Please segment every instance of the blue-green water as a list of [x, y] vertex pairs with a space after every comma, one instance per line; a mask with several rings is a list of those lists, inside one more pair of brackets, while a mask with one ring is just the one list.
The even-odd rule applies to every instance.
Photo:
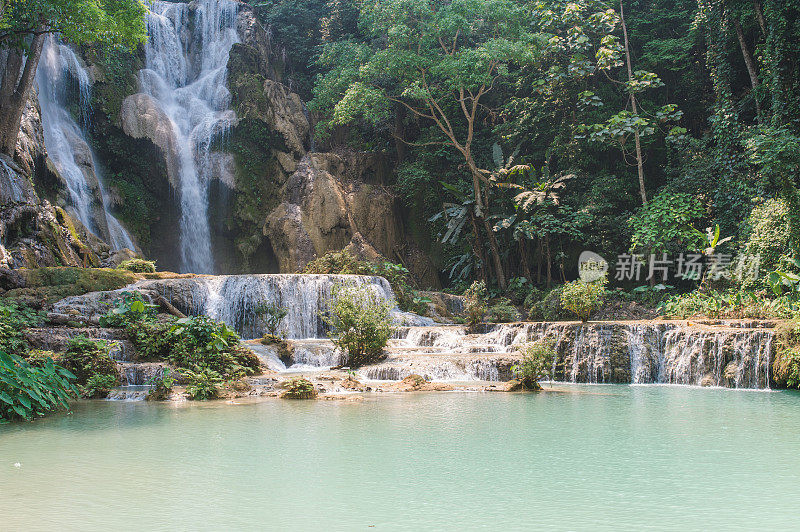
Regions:
[[276, 530], [529, 530], [535, 528], [561, 530], [653, 528], [658, 529], [756, 529], [795, 528], [800, 510], [800, 394], [671, 387], [575, 386], [565, 393], [519, 394], [444, 393], [380, 395], [355, 403], [333, 401], [293, 402], [274, 400], [249, 404], [164, 404], [97, 402], [78, 404], [73, 412], [24, 425], [0, 426], [0, 529], [171, 530], [265, 529]]

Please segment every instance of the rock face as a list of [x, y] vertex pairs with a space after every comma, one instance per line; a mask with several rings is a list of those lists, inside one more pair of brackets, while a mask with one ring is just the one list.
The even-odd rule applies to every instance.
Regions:
[[173, 188], [177, 189], [179, 176], [177, 167], [178, 153], [174, 128], [172, 123], [169, 119], [148, 94], [138, 93], [127, 97], [123, 102], [120, 113], [120, 118], [122, 129], [127, 135], [137, 139], [146, 138], [152, 141], [162, 152], [170, 183]]
[[[347, 161], [344, 157], [331, 153], [311, 153], [301, 160], [296, 171], [288, 179], [284, 187], [282, 201], [266, 218], [263, 231], [270, 240], [282, 272], [301, 271], [308, 262], [328, 252], [348, 248], [357, 256], [373, 260], [379, 255], [394, 261], [410, 262], [404, 259], [415, 250], [405, 238], [399, 201], [386, 187], [346, 178]], [[429, 284], [436, 284], [431, 268], [428, 275], [421, 269], [412, 272]]]

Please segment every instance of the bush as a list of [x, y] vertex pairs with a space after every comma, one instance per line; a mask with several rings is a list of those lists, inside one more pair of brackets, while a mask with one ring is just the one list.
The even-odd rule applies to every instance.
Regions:
[[278, 330], [282, 321], [286, 316], [288, 312], [287, 309], [276, 304], [272, 303], [263, 303], [256, 308], [255, 313], [264, 321], [268, 334], [273, 337], [277, 337]]
[[470, 287], [464, 292], [465, 302], [465, 311], [468, 325], [475, 325], [482, 322], [488, 309], [488, 294], [485, 281], [474, 281]]
[[285, 390], [281, 395], [281, 398], [292, 399], [312, 399], [317, 396], [317, 391], [309, 380], [300, 377], [296, 377], [283, 383]]
[[169, 396], [175, 383], [175, 379], [171, 376], [169, 368], [162, 368], [158, 373], [149, 379], [147, 383], [151, 388], [151, 389], [147, 396], [147, 400], [159, 401], [167, 399]]
[[82, 396], [85, 398], [103, 398], [107, 397], [113, 387], [115, 387], [118, 383], [118, 379], [116, 376], [97, 374], [92, 374], [87, 380], [86, 384], [82, 388]]
[[21, 332], [24, 328], [35, 327], [41, 325], [44, 314], [34, 310], [23, 304], [11, 299], [0, 299], [0, 350], [9, 353], [21, 355], [27, 351], [28, 347], [27, 343], [24, 339]]
[[552, 289], [548, 292], [537, 302], [531, 305], [529, 311], [529, 319], [536, 321], [557, 321], [570, 319], [571, 313], [562, 307], [561, 298], [564, 288], [563, 286], [559, 286]]
[[760, 267], [764, 272], [781, 268], [781, 258], [786, 251], [791, 249], [789, 239], [790, 235], [789, 218], [789, 210], [784, 200], [770, 199], [752, 209], [748, 221], [751, 230], [744, 247], [746, 255], [756, 256], [760, 257]]
[[19, 420], [30, 420], [60, 407], [67, 407], [69, 399], [77, 395], [78, 391], [72, 383], [76, 376], [64, 368], [59, 366], [49, 357], [41, 360], [39, 365], [34, 366], [18, 355], [0, 352], [0, 422]]
[[515, 303], [519, 304], [524, 302], [532, 289], [532, 288], [526, 277], [516, 277], [509, 280], [506, 295]]
[[578, 280], [565, 284], [561, 295], [561, 303], [563, 308], [570, 311], [577, 316], [580, 320], [584, 322], [588, 320], [592, 313], [596, 311], [601, 305], [605, 297], [607, 280], [605, 277], [599, 280], [586, 283], [582, 280]]
[[187, 382], [186, 387], [186, 391], [189, 397], [193, 400], [206, 400], [218, 397], [220, 388], [223, 384], [223, 380], [221, 375], [215, 371], [206, 367], [207, 368], [197, 368], [196, 371], [186, 370], [182, 372]]
[[411, 285], [411, 277], [409, 272], [404, 266], [387, 261], [383, 261], [374, 263], [369, 261], [361, 261], [346, 250], [335, 252], [330, 252], [316, 259], [308, 264], [303, 273], [316, 274], [343, 274], [377, 276], [385, 278], [389, 283], [396, 295], [398, 307], [402, 310], [423, 314], [427, 313], [427, 305], [429, 301], [422, 297]]
[[540, 341], [530, 342], [518, 347], [518, 350], [522, 356], [521, 362], [511, 368], [512, 372], [519, 381], [523, 389], [537, 390], [542, 388], [538, 381], [552, 378], [552, 366], [556, 355], [554, 342], [551, 340], [538, 340]]
[[489, 308], [488, 315], [489, 321], [493, 323], [505, 323], [519, 321], [520, 315], [517, 309], [513, 305], [509, 299], [505, 298], [501, 298], [493, 305]]
[[147, 303], [139, 292], [123, 292], [122, 297], [115, 301], [116, 307], [100, 319], [100, 325], [104, 327], [122, 327], [130, 323], [138, 323], [145, 320], [150, 321], [154, 320], [157, 314], [157, 305]]
[[75, 375], [77, 385], [86, 386], [90, 379], [96, 375], [113, 378], [114, 385], [118, 383], [119, 376], [116, 364], [109, 356], [110, 346], [105, 340], [93, 340], [81, 335], [69, 340], [66, 352], [57, 358], [58, 363]]
[[535, 287], [530, 289], [527, 295], [524, 300], [523, 304], [524, 308], [529, 310], [542, 301], [545, 295], [543, 291]]
[[155, 261], [150, 261], [137, 258], [126, 260], [119, 264], [118, 269], [125, 270], [136, 273], [155, 273], [156, 271]]
[[392, 330], [389, 304], [377, 296], [367, 287], [340, 285], [334, 289], [332, 300], [329, 303], [329, 313], [324, 319], [332, 328], [330, 335], [335, 345], [347, 354], [348, 364], [353, 368], [378, 361], [381, 357]]
[[206, 316], [195, 316], [197, 317], [182, 318], [172, 323], [167, 335], [166, 344], [169, 350], [166, 358], [172, 365], [185, 368], [208, 368], [227, 378], [235, 378], [254, 373], [260, 369], [260, 362], [257, 356], [241, 346], [239, 336], [222, 322], [217, 322]]
[[770, 299], [751, 291], [741, 290], [720, 291], [714, 290], [697, 290], [672, 296], [663, 301], [659, 306], [661, 313], [668, 318], [684, 319], [692, 317], [723, 318], [737, 319], [742, 318], [754, 319], [767, 318], [775, 318], [780, 319], [793, 317], [797, 313], [795, 304], [789, 295]]

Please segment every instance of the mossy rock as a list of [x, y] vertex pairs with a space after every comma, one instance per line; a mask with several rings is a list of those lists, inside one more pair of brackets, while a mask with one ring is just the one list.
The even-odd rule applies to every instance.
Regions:
[[117, 290], [137, 281], [138, 277], [134, 273], [124, 270], [105, 268], [49, 267], [45, 268], [19, 269], [25, 280], [25, 287], [9, 290], [4, 296], [19, 298], [33, 298], [50, 303], [57, 301], [66, 297], [85, 294], [91, 292]]

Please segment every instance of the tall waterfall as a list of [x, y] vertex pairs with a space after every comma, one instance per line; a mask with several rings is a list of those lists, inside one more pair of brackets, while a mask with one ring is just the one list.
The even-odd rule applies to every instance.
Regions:
[[180, 252], [183, 271], [198, 273], [213, 273], [214, 263], [210, 239], [210, 226], [208, 216], [208, 187], [214, 171], [211, 147], [215, 139], [226, 134], [235, 119], [235, 114], [230, 108], [230, 93], [226, 86], [227, 65], [231, 48], [239, 39], [236, 28], [237, 3], [231, 0], [198, 0], [191, 8], [189, 4], [160, 1], [150, 1], [147, 17], [148, 40], [145, 47], [146, 67], [139, 75], [142, 91], [152, 96], [171, 122], [176, 138], [180, 204]]
[[36, 77], [38, 86], [45, 144], [49, 157], [65, 182], [74, 211], [80, 221], [88, 230], [105, 239], [114, 250], [125, 248], [136, 249], [133, 241], [121, 224], [109, 211], [109, 199], [104, 189], [99, 167], [82, 129], [68, 109], [73, 89], [77, 98], [77, 108], [80, 114], [79, 119], [86, 125], [91, 118], [90, 98], [91, 94], [91, 83], [89, 75], [71, 48], [58, 42], [51, 35], [44, 46]]

